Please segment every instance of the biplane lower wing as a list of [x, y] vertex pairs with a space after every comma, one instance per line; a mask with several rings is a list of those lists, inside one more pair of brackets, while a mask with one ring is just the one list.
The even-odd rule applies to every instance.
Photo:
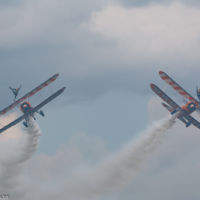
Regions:
[[1, 133], [15, 125], [22, 121], [23, 119], [27, 119], [26, 120], [41, 108], [54, 99], [62, 93], [63, 93], [66, 88], [67, 87], [64, 87], [60, 89], [56, 92], [50, 96], [38, 105], [36, 107], [32, 108], [30, 112], [23, 115], [7, 125], [0, 129], [0, 133]]
[[172, 79], [169, 75], [162, 71], [160, 71], [159, 74], [162, 79], [168, 84], [176, 91], [182, 96], [193, 102], [197, 105], [198, 105], [198, 101], [193, 97], [177, 83]]
[[60, 74], [56, 74], [54, 75], [44, 82], [29, 92], [22, 97], [20, 98], [16, 101], [2, 110], [0, 111], [0, 115], [2, 115], [6, 113], [10, 110], [12, 109], [22, 102], [26, 99], [32, 96], [36, 93], [40, 91], [42, 89], [47, 86], [51, 83], [55, 81], [59, 75]]
[[15, 125], [19, 123], [23, 120], [24, 120], [26, 115], [25, 114], [23, 115], [12, 122], [0, 129], [0, 133], [4, 132], [5, 131]]
[[150, 85], [152, 90], [163, 100], [168, 104], [174, 109], [178, 109], [177, 108], [181, 109], [179, 105], [176, 103], [168, 96], [157, 86], [154, 84], [152, 84]]
[[45, 105], [54, 99], [62, 93], [63, 93], [66, 88], [67, 87], [64, 87], [60, 89], [49, 97], [42, 102], [38, 105], [32, 109], [31, 113], [35, 113], [36, 112]]

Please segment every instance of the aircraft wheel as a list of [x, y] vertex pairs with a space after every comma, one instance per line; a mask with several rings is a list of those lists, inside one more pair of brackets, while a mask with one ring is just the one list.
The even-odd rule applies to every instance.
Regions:
[[40, 111], [40, 115], [44, 117], [45, 115], [43, 111], [41, 109]]
[[191, 122], [188, 122], [186, 125], [186, 127], [189, 127], [191, 124]]
[[27, 122], [25, 122], [24, 120], [23, 124], [27, 129], [28, 126]]

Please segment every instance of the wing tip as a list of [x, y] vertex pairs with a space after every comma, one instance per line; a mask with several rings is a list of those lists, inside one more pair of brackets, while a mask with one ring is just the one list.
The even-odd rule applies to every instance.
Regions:
[[159, 76], [160, 75], [164, 74], [164, 72], [160, 70], [159, 72]]
[[66, 87], [65, 85], [64, 87], [62, 87], [59, 91], [62, 93], [65, 91]]
[[61, 89], [64, 91], [67, 87], [65, 86]]
[[151, 83], [150, 85], [151, 89], [154, 89], [155, 88], [155, 84]]
[[57, 78], [59, 75], [59, 73], [56, 73], [54, 76]]

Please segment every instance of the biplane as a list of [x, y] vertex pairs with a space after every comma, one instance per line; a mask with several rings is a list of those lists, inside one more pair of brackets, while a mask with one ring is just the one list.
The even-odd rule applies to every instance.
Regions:
[[159, 87], [152, 83], [150, 84], [151, 88], [165, 103], [162, 103], [162, 104], [172, 115], [176, 113], [176, 117], [185, 124], [186, 127], [189, 127], [191, 124], [200, 129], [200, 122], [193, 118], [191, 115], [193, 112], [198, 111], [200, 110], [200, 89], [197, 88], [197, 98], [198, 96], [199, 100], [196, 99], [185, 90], [168, 75], [165, 72], [161, 71], [160, 70], [159, 74], [161, 78], [177, 92], [186, 99], [187, 99], [187, 103], [181, 106], [180, 106], [165, 93]]
[[34, 107], [31, 106], [30, 102], [26, 101], [25, 100], [38, 92], [48, 85], [56, 80], [59, 75], [60, 74], [55, 74], [47, 80], [29, 92], [17, 100], [13, 103], [2, 110], [0, 111], [0, 115], [4, 115], [5, 114], [12, 109], [20, 104], [20, 110], [22, 111], [23, 115], [18, 118], [7, 125], [0, 129], [0, 133], [1, 133], [15, 125], [24, 120], [23, 125], [26, 127], [28, 127], [28, 123], [30, 119], [31, 118], [35, 119], [35, 113], [37, 113], [44, 117], [45, 113], [41, 110], [40, 109], [48, 103], [63, 93], [66, 88], [67, 87], [63, 87], [54, 93], [43, 101], [38, 105]]

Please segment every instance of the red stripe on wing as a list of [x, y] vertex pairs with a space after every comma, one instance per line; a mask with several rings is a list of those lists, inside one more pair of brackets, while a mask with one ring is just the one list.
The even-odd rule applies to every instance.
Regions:
[[162, 71], [160, 71], [159, 74], [162, 79], [167, 83], [176, 91], [181, 95], [189, 100], [194, 102], [197, 106], [198, 105], [198, 101], [194, 98], [187, 92], [177, 83], [170, 77], [164, 72]]

